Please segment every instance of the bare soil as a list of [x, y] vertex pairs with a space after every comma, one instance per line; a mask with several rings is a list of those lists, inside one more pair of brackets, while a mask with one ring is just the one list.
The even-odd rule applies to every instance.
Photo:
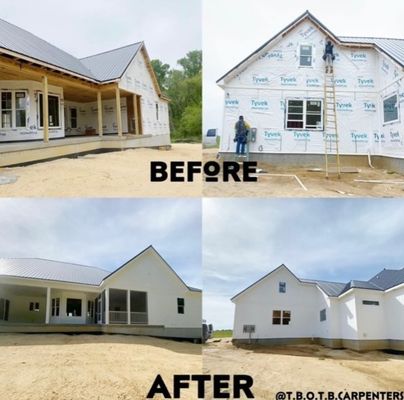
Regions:
[[[172, 374], [200, 374], [202, 369], [201, 345], [146, 337], [117, 335], [85, 335], [37, 334], [33, 335], [13, 334], [0, 334], [0, 399], [18, 400], [137, 400], [145, 398], [157, 374], [161, 374], [168, 387], [172, 391]], [[194, 399], [194, 392], [183, 391], [183, 399]]]
[[[203, 182], [203, 196], [210, 197], [404, 197], [404, 175], [390, 171], [379, 169], [373, 169], [369, 167], [358, 167], [359, 173], [343, 173], [340, 178], [335, 174], [331, 174], [327, 180], [324, 172], [312, 172], [303, 167], [282, 167], [260, 162], [258, 167], [267, 173], [258, 176], [258, 182], [220, 182], [215, 183], [209, 182]], [[203, 154], [203, 161], [215, 160], [218, 149], [204, 149]], [[391, 183], [354, 182], [357, 180], [375, 180], [390, 181]], [[271, 176], [267, 174], [280, 175], [296, 175], [307, 190], [307, 192], [293, 176]], [[397, 181], [402, 183], [392, 183]]]
[[202, 146], [198, 144], [173, 144], [172, 150], [136, 149], [99, 154], [90, 154], [86, 156], [75, 158], [63, 158], [51, 161], [38, 163], [22, 167], [0, 168], [0, 177], [17, 177], [16, 183], [0, 185], [0, 197], [12, 197], [16, 196], [27, 197], [33, 196], [38, 197], [200, 197], [202, 192], [202, 178], [199, 173], [194, 182], [184, 184], [180, 182], [150, 182], [150, 161], [201, 161]]
[[246, 346], [239, 348], [233, 346], [230, 339], [211, 340], [203, 348], [203, 357], [204, 373], [215, 374], [249, 374], [254, 378], [253, 392], [256, 399], [274, 400], [277, 391], [300, 391], [304, 392], [313, 391], [332, 391], [336, 393], [342, 391], [404, 391], [404, 355], [395, 355], [377, 351], [362, 353], [346, 350], [333, 350], [317, 345], [303, 345], [270, 347], [256, 346]]

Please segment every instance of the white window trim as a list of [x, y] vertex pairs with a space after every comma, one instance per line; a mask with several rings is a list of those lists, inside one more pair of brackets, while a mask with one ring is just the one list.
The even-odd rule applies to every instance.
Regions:
[[[314, 67], [314, 60], [315, 62], [314, 56], [315, 52], [315, 48], [314, 44], [310, 43], [301, 43], [299, 44], [298, 53], [298, 68], [309, 68], [313, 69]], [[301, 60], [301, 47], [303, 46], [310, 46], [311, 48], [311, 65], [302, 65], [300, 64]]]
[[12, 114], [11, 127], [7, 128], [3, 128], [2, 125], [2, 121], [0, 120], [0, 131], [2, 130], [19, 129], [26, 129], [27, 127], [27, 112], [28, 110], [26, 105], [25, 109], [26, 115], [25, 122], [25, 126], [19, 127], [16, 126], [16, 114], [15, 93], [18, 92], [24, 92], [26, 100], [28, 99], [28, 90], [26, 89], [3, 89], [5, 90], [0, 90], [0, 119], [2, 117], [1, 93], [6, 92], [10, 92], [12, 93], [12, 97], [11, 102], [12, 100], [12, 109], [11, 107]]
[[[397, 123], [398, 122], [400, 122], [400, 110], [399, 93], [397, 92], [393, 92], [388, 95], [383, 97], [382, 101], [382, 105], [383, 121], [383, 126], [384, 126]], [[397, 119], [386, 122], [384, 120], [384, 101], [389, 98], [394, 97], [392, 96], [396, 96], [397, 102], [396, 101], [397, 107]]]
[[[59, 125], [57, 126], [49, 126], [49, 130], [56, 129], [61, 129], [62, 127], [61, 122], [62, 118], [61, 105], [61, 95], [53, 93], [48, 93], [48, 96], [58, 97], [59, 120]], [[38, 91], [40, 92], [37, 92], [37, 113], [38, 129], [42, 131], [44, 127], [40, 125], [40, 95], [44, 96], [43, 95], [43, 91]]]
[[[324, 102], [322, 98], [310, 98], [306, 99], [298, 98], [286, 98], [285, 101], [286, 102], [286, 106], [285, 111], [286, 109], [284, 124], [284, 129], [288, 131], [323, 131], [324, 129], [324, 110], [323, 106]], [[288, 128], [287, 126], [289, 110], [289, 101], [303, 101], [303, 128]], [[317, 128], [307, 128], [306, 126], [307, 104], [308, 101], [320, 101], [321, 105], [321, 114], [320, 112], [321, 120], [321, 127]]]

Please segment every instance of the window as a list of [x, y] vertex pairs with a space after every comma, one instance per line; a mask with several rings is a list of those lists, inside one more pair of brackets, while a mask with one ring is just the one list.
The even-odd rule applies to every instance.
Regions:
[[[52, 127], [59, 127], [59, 97], [57, 96], [52, 95], [48, 95], [48, 99], [49, 119], [49, 126]], [[40, 92], [39, 97], [39, 113], [40, 127], [43, 127], [43, 96]]]
[[94, 317], [94, 301], [88, 301], [87, 308], [87, 317], [92, 318]]
[[15, 126], [18, 127], [26, 127], [26, 93], [24, 92], [15, 92], [15, 109], [16, 121]]
[[322, 309], [320, 312], [320, 320], [321, 322], [326, 320], [326, 309]]
[[185, 309], [185, 305], [184, 298], [177, 298], [177, 308], [178, 314], [184, 314]]
[[279, 310], [273, 310], [272, 323], [274, 325], [280, 325], [281, 321], [281, 311]]
[[322, 100], [287, 100], [286, 127], [288, 129], [296, 129], [319, 130], [323, 130], [323, 123]]
[[0, 320], [7, 321], [8, 321], [9, 313], [9, 308], [10, 304], [9, 300], [2, 298], [0, 298]]
[[313, 56], [312, 58], [313, 47], [310, 45], [300, 45], [299, 65], [302, 66], [307, 66], [311, 67], [312, 66], [312, 62]]
[[77, 299], [67, 298], [66, 303], [66, 312], [67, 316], [72, 317], [80, 317], [81, 315], [82, 301], [81, 299]]
[[255, 325], [243, 325], [243, 333], [255, 333]]
[[70, 128], [74, 129], [77, 128], [77, 108], [73, 107], [71, 108], [70, 109]]
[[159, 106], [157, 102], [155, 106], [156, 110], [156, 119], [158, 122], [159, 118]]
[[29, 311], [39, 312], [40, 310], [39, 302], [30, 302], [29, 307]]
[[279, 282], [279, 293], [286, 293], [286, 282]]
[[60, 298], [53, 298], [51, 303], [51, 315], [54, 316], [59, 316], [60, 312]]
[[399, 120], [398, 111], [398, 100], [397, 93], [393, 95], [388, 97], [383, 100], [383, 107], [384, 123], [394, 122]]
[[379, 306], [379, 301], [373, 301], [367, 300], [363, 300], [362, 303], [364, 305], [370, 305]]
[[291, 318], [291, 311], [285, 311], [277, 310], [273, 310], [272, 323], [274, 325], [280, 325], [282, 322], [282, 325], [289, 325]]
[[4, 128], [12, 128], [12, 92], [2, 92], [1, 95], [1, 127]]

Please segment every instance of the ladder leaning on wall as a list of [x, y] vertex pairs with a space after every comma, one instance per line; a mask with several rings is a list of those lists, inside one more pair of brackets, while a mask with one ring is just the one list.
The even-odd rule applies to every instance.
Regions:
[[[336, 99], [335, 92], [335, 85], [333, 67], [332, 67], [325, 71], [324, 86], [324, 134], [325, 156], [325, 168], [326, 178], [328, 178], [330, 172], [336, 172], [339, 179], [341, 175], [340, 159], [339, 156], [339, 139], [337, 125]], [[334, 160], [334, 163], [329, 161]], [[333, 168], [331, 171], [329, 167]]]

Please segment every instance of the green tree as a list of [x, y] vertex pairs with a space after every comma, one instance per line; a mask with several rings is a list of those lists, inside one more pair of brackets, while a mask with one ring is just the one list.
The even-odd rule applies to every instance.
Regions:
[[198, 50], [194, 50], [187, 53], [185, 57], [178, 60], [177, 63], [183, 67], [185, 77], [188, 78], [192, 77], [196, 75], [202, 71], [202, 51]]
[[158, 82], [161, 89], [164, 91], [167, 89], [167, 80], [170, 69], [170, 65], [166, 63], [164, 63], [160, 60], [156, 59], [152, 60], [151, 59], [151, 64], [155, 73]]

